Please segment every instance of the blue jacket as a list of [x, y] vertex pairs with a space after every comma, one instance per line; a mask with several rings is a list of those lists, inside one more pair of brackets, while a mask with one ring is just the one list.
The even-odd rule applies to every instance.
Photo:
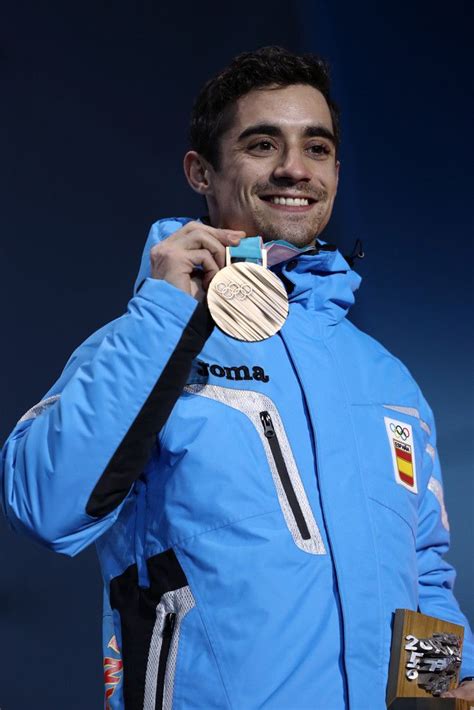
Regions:
[[360, 280], [338, 252], [319, 251], [273, 267], [289, 290], [290, 314], [280, 333], [262, 342], [244, 344], [213, 328], [206, 308], [184, 292], [149, 276], [149, 249], [189, 220], [172, 218], [154, 224], [147, 242], [135, 290], [126, 314], [99, 330], [78, 348], [45, 398], [22, 417], [3, 448], [3, 490], [5, 511], [14, 527], [60, 553], [74, 555], [96, 540], [104, 577], [104, 665], [107, 708], [191, 710], [331, 710], [383, 710], [385, 701], [393, 613], [397, 607], [411, 609], [466, 625], [463, 676], [474, 675], [473, 637], [452, 593], [454, 570], [441, 558], [448, 548], [449, 536], [432, 414], [415, 382], [400, 361], [345, 319]]

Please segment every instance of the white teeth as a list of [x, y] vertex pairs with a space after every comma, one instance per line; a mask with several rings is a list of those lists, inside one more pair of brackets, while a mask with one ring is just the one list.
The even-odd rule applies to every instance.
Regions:
[[309, 200], [305, 198], [288, 198], [276, 196], [277, 197], [271, 197], [271, 201], [275, 204], [285, 205], [290, 206], [309, 206]]

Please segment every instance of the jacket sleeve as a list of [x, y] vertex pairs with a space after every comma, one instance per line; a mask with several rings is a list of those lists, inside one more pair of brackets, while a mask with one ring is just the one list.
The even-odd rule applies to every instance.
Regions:
[[127, 313], [98, 332], [75, 351], [60, 378], [43, 399], [22, 417], [7, 440], [2, 451], [3, 491], [4, 509], [12, 526], [58, 552], [74, 555], [102, 534], [115, 520], [122, 504], [149, 457], [158, 431], [162, 428], [183, 388], [191, 368], [192, 360], [201, 350], [212, 329], [208, 308], [164, 281], [147, 278], [137, 294], [129, 301]]
[[419, 609], [422, 613], [440, 618], [464, 626], [463, 662], [459, 679], [474, 675], [474, 647], [472, 631], [466, 618], [460, 609], [453, 592], [453, 588], [456, 574], [454, 569], [442, 556], [448, 551], [450, 539], [448, 518], [444, 502], [442, 476], [436, 446], [436, 434], [434, 418], [428, 405], [423, 399], [421, 413], [425, 430], [428, 437], [423, 459], [423, 480], [427, 482], [420, 503], [417, 544], [419, 583]]

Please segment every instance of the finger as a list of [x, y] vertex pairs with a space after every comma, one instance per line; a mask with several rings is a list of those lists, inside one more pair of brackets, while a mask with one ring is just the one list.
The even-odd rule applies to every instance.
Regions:
[[474, 695], [473, 691], [465, 687], [461, 686], [446, 692], [441, 695], [441, 697], [448, 698], [456, 698], [468, 700], [474, 700]]
[[195, 222], [191, 222], [179, 231], [188, 234], [195, 232], [206, 232], [224, 244], [238, 242], [247, 235], [245, 231], [220, 228], [216, 228], [211, 226]]
[[213, 236], [200, 230], [188, 234], [174, 235], [152, 248], [150, 255], [152, 262], [156, 259], [172, 265], [187, 264], [192, 264], [192, 260], [190, 256], [190, 252], [202, 250], [207, 250], [212, 256], [220, 269], [225, 265], [225, 246]]
[[205, 249], [210, 253], [218, 264], [219, 268], [223, 268], [225, 264], [225, 244], [221, 243], [218, 239], [211, 235], [200, 231], [189, 234], [186, 239], [181, 240], [179, 244], [180, 248], [187, 250], [193, 251]]
[[190, 221], [183, 227], [178, 231], [185, 231], [197, 229], [203, 229], [208, 231], [211, 233], [221, 233], [240, 234], [246, 234], [244, 230], [235, 230], [230, 228], [216, 227], [199, 222], [195, 221]]
[[196, 249], [189, 252], [188, 253], [191, 262], [194, 267], [198, 266], [202, 266], [203, 285], [205, 281], [209, 282], [220, 269], [218, 264], [209, 251], [205, 249]]
[[224, 242], [240, 242], [240, 240], [246, 237], [246, 233], [242, 230], [236, 230], [210, 228], [212, 231], [211, 233], [218, 239]]

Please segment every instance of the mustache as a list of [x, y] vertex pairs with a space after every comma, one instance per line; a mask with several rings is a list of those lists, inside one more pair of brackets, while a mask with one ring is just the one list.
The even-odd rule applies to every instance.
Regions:
[[305, 198], [312, 198], [313, 200], [322, 201], [328, 198], [327, 190], [322, 187], [313, 187], [309, 188], [307, 185], [289, 184], [279, 184], [259, 183], [255, 185], [253, 192], [258, 195], [269, 195], [277, 193], [278, 195], [285, 196], [286, 191], [290, 195]]

